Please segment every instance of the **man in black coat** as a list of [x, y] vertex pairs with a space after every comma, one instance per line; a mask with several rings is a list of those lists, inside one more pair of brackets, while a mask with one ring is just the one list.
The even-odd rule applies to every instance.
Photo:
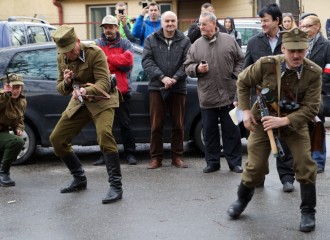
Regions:
[[[199, 28], [198, 26], [199, 18], [197, 18], [193, 24], [189, 27], [188, 32], [188, 36], [192, 44], [193, 43], [197, 40], [197, 39], [201, 37], [201, 33]], [[210, 3], [203, 3], [201, 7], [201, 13], [206, 12], [210, 12], [214, 13], [215, 11], [212, 4]], [[226, 28], [217, 21], [216, 20], [216, 25], [219, 29], [220, 32], [222, 32], [226, 33]]]
[[142, 58], [142, 65], [145, 72], [149, 78], [148, 91], [149, 89], [150, 115], [151, 131], [150, 150], [151, 160], [148, 169], [155, 169], [162, 166], [163, 154], [163, 131], [167, 109], [169, 112], [172, 124], [171, 139], [171, 156], [172, 160], [171, 164], [179, 168], [187, 168], [187, 164], [183, 160], [183, 146], [184, 128], [183, 123], [184, 118], [185, 100], [187, 92], [186, 83], [186, 74], [183, 66], [190, 44], [189, 39], [181, 32], [177, 28], [177, 17], [175, 13], [168, 11], [161, 15], [161, 29], [148, 36], [145, 41]]

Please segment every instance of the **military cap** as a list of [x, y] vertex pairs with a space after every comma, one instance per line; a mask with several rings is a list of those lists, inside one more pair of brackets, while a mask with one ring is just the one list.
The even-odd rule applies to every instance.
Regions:
[[301, 49], [307, 49], [309, 45], [308, 42], [308, 38], [307, 33], [297, 28], [295, 28], [289, 31], [284, 31], [280, 32], [282, 35], [282, 43], [285, 48], [290, 50]]
[[23, 76], [20, 74], [12, 73], [8, 73], [10, 74], [5, 75], [0, 78], [1, 81], [3, 81], [3, 84], [7, 84], [9, 83], [11, 85], [24, 85], [23, 80]]
[[111, 15], [108, 15], [104, 17], [102, 21], [102, 24], [99, 26], [102, 27], [107, 24], [109, 24], [119, 26], [118, 23], [118, 22], [117, 18]]
[[56, 44], [58, 53], [66, 53], [71, 51], [74, 47], [77, 40], [77, 37], [73, 27], [69, 25], [63, 25], [56, 29], [56, 30], [53, 34], [52, 32], [52, 36]]

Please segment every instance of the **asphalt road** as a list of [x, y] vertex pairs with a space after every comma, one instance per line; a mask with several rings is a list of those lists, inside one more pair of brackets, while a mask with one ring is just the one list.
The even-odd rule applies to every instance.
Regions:
[[[12, 167], [11, 175], [16, 182], [16, 187], [6, 188], [0, 186], [0, 239], [9, 240], [82, 240], [86, 239], [137, 240], [155, 240], [159, 239], [178, 240], [214, 240], [265, 239], [269, 240], [288, 239], [329, 239], [330, 233], [329, 223], [330, 217], [328, 205], [330, 201], [329, 174], [330, 168], [328, 159], [325, 173], [317, 175], [317, 225], [315, 231], [307, 234], [299, 232], [300, 214], [299, 210], [300, 198], [299, 184], [295, 182], [295, 191], [291, 193], [284, 193], [276, 172], [274, 159], [270, 158], [270, 174], [266, 177], [265, 188], [257, 190], [252, 200], [239, 220], [231, 220], [227, 217], [226, 209], [236, 198], [236, 192], [241, 175], [229, 171], [228, 166], [224, 159], [221, 160], [222, 167], [218, 173], [206, 174], [201, 172], [205, 165], [203, 155], [192, 148], [191, 144], [186, 144], [185, 149], [186, 162], [190, 165], [188, 169], [177, 169], [170, 164], [168, 147], [162, 168], [155, 170], [146, 169], [149, 159], [148, 146], [139, 144], [137, 156], [140, 164], [130, 167], [122, 160], [122, 168], [124, 193], [122, 201], [104, 206], [100, 201], [108, 189], [107, 176], [105, 167], [92, 166], [92, 162], [98, 158], [98, 147], [76, 148], [78, 155], [82, 160], [88, 179], [88, 187], [86, 191], [67, 194], [60, 194], [58, 190], [72, 180], [68, 171], [60, 161], [55, 157], [50, 149], [39, 149], [33, 161], [26, 165]], [[327, 142], [330, 143], [330, 135], [327, 135]], [[247, 156], [244, 152], [244, 162]]]

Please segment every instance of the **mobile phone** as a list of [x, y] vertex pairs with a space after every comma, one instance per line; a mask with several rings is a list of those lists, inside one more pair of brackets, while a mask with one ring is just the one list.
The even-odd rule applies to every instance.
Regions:
[[142, 3], [142, 8], [144, 8], [148, 6], [148, 3]]
[[208, 63], [204, 60], [201, 60], [202, 65], [203, 64], [204, 64]]
[[124, 9], [120, 9], [119, 8], [118, 13], [123, 15], [124, 13]]

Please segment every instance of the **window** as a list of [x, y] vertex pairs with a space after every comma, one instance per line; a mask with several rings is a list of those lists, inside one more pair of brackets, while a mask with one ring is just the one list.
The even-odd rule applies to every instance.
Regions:
[[47, 35], [44, 28], [40, 26], [27, 26], [27, 34], [28, 42], [31, 43], [43, 43], [48, 41]]
[[11, 45], [13, 46], [17, 46], [22, 45], [27, 43], [26, 39], [25, 34], [24, 26], [22, 25], [13, 25], [9, 27], [10, 36], [11, 40]]
[[172, 9], [172, 4], [168, 3], [161, 3], [159, 4], [160, 8], [160, 12], [161, 14], [167, 11], [171, 11]]
[[102, 28], [99, 27], [99, 24], [95, 23], [97, 22], [101, 23], [103, 18], [107, 15], [115, 15], [115, 5], [111, 5], [107, 6], [94, 6], [89, 8], [89, 16], [90, 22], [92, 22], [90, 26], [90, 30], [89, 39], [95, 39], [100, 37], [102, 32]]
[[57, 54], [56, 47], [52, 49], [36, 50], [31, 51], [21, 52], [15, 55], [12, 59], [6, 72], [13, 72], [22, 74], [25, 78], [31, 78], [43, 80], [43, 79], [50, 80], [57, 80], [58, 75], [57, 66]]

